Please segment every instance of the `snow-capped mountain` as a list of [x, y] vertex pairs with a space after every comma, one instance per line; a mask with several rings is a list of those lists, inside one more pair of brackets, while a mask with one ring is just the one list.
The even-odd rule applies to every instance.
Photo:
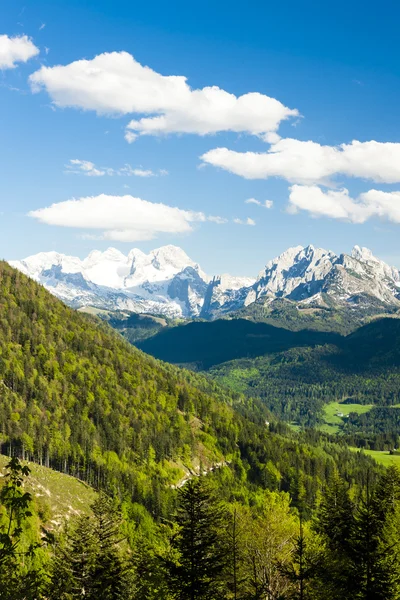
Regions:
[[354, 247], [350, 255], [342, 254], [338, 256], [333, 252], [311, 246], [304, 248], [300, 246], [291, 248], [268, 263], [246, 295], [244, 304], [248, 305], [262, 297], [267, 299], [286, 298], [296, 301], [311, 302], [319, 302], [322, 294], [328, 294], [336, 304], [355, 302], [357, 297], [373, 297], [383, 303], [390, 305], [400, 305], [400, 272], [377, 258], [366, 248]]
[[147, 254], [137, 249], [132, 249], [127, 256], [112, 247], [104, 252], [94, 250], [84, 260], [54, 252], [40, 253], [20, 261], [11, 261], [10, 264], [44, 285], [48, 290], [73, 307], [91, 306], [107, 309], [118, 309], [180, 317], [216, 317], [239, 309], [263, 298], [268, 302], [280, 297], [303, 303], [321, 303], [323, 297], [330, 297], [334, 303], [356, 305], [361, 299], [365, 305], [372, 298], [386, 305], [400, 305], [400, 272], [372, 255], [370, 250], [356, 246], [350, 254], [337, 255], [333, 252], [311, 246], [290, 248], [282, 254], [269, 262], [256, 279], [241, 277], [233, 277], [227, 274], [210, 277], [179, 247], [169, 245], [157, 249]]
[[210, 279], [195, 262], [190, 259], [182, 249], [174, 246], [165, 246], [146, 254], [138, 249], [132, 249], [127, 256], [112, 247], [103, 252], [94, 250], [84, 260], [53, 252], [37, 254], [20, 261], [9, 261], [12, 265], [42, 284], [51, 292], [64, 301], [74, 307], [91, 306], [107, 309], [122, 309], [137, 312], [162, 313], [172, 316], [194, 316], [200, 313], [206, 289]]

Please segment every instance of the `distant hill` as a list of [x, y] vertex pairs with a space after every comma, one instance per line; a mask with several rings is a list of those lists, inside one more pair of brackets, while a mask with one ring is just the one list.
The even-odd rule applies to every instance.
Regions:
[[376, 320], [358, 329], [346, 338], [345, 355], [345, 360], [350, 362], [350, 364], [358, 364], [362, 368], [367, 367], [371, 369], [378, 367], [400, 366], [400, 319], [387, 318]]
[[258, 323], [243, 319], [220, 319], [212, 322], [194, 322], [165, 330], [137, 344], [140, 349], [162, 360], [175, 364], [181, 364], [190, 365], [200, 369], [208, 369], [215, 365], [239, 358], [252, 358], [272, 353], [285, 351], [295, 347], [310, 347], [327, 344], [340, 344], [341, 336], [335, 333], [304, 330], [295, 332], [263, 323]]
[[194, 323], [165, 330], [140, 344], [141, 348], [164, 360], [206, 370], [214, 379], [239, 393], [259, 397], [274, 414], [280, 418], [310, 426], [316, 425], [322, 417], [322, 408], [325, 403], [346, 400], [357, 403], [390, 406], [400, 403], [400, 320], [396, 318], [381, 318], [361, 327], [348, 336], [308, 330], [293, 331], [243, 319], [222, 319], [208, 323]]
[[165, 327], [171, 327], [178, 322], [163, 315], [156, 315], [136, 313], [128, 311], [117, 311], [97, 309], [93, 307], [85, 307], [78, 310], [81, 312], [98, 316], [122, 334], [130, 343], [134, 344], [138, 342], [154, 335], [160, 331]]
[[331, 331], [343, 335], [347, 335], [367, 323], [377, 318], [397, 316], [399, 307], [387, 305], [378, 299], [366, 294], [361, 294], [354, 298], [351, 304], [337, 304], [332, 297], [327, 294], [321, 294], [315, 302], [302, 302], [291, 300], [287, 298], [279, 298], [267, 302], [262, 298], [247, 306], [229, 315], [232, 318], [245, 318], [258, 322], [262, 322], [296, 331], [307, 329], [326, 332]]

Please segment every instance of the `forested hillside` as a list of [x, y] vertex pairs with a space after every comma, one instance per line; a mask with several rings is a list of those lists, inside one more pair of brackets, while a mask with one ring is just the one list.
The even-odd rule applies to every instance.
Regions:
[[362, 295], [354, 296], [352, 304], [338, 304], [333, 296], [323, 293], [315, 301], [299, 302], [286, 298], [279, 298], [272, 301], [266, 301], [262, 298], [231, 314], [231, 318], [246, 318], [258, 322], [263, 322], [278, 327], [283, 327], [295, 331], [306, 329], [326, 332], [331, 331], [343, 335], [347, 335], [376, 318], [384, 316], [398, 315], [398, 306], [391, 306], [378, 300], [372, 296]]
[[134, 501], [142, 503], [157, 518], [167, 514], [174, 500], [173, 487], [190, 473], [228, 462], [231, 469], [241, 471], [242, 485], [260, 485], [289, 491], [295, 489], [301, 480], [302, 495], [312, 505], [321, 486], [337, 461], [342, 473], [352, 482], [361, 481], [364, 462], [351, 453], [331, 444], [303, 442], [288, 434], [270, 417], [263, 404], [221, 387], [200, 375], [161, 363], [135, 349], [110, 328], [98, 320], [74, 311], [53, 297], [43, 288], [3, 262], [0, 268], [0, 407], [1, 443], [3, 453], [18, 455], [75, 475], [95, 486], [127, 492]]
[[[324, 404], [335, 401], [390, 406], [400, 403], [400, 320], [396, 318], [381, 318], [359, 328], [347, 336], [342, 336], [332, 332], [305, 330], [295, 331], [242, 319], [223, 319], [210, 323], [192, 323], [165, 330], [139, 344], [146, 351], [164, 360], [207, 371], [212, 378], [239, 393], [259, 398], [276, 417], [310, 427], [320, 423]], [[394, 412], [387, 413], [386, 424], [375, 427], [377, 432], [400, 433]], [[361, 432], [363, 422], [368, 418], [371, 427], [371, 415], [359, 420], [353, 419], [353, 432], [357, 421]], [[392, 415], [392, 427], [387, 426]]]
[[[320, 589], [331, 589], [331, 597], [351, 587], [359, 554], [371, 554], [370, 546], [362, 546], [356, 530], [362, 524], [359, 508], [366, 491], [375, 486], [382, 469], [368, 457], [311, 430], [297, 435], [266, 411], [264, 402], [227, 390], [201, 374], [185, 371], [142, 354], [101, 320], [70, 310], [46, 290], [2, 262], [0, 266], [0, 389], [1, 452], [35, 462], [33, 486], [22, 482], [32, 476], [25, 465], [12, 458], [0, 486], [0, 596], [6, 600], [73, 600], [83, 597], [104, 600], [174, 600], [187, 598], [295, 598], [300, 586], [307, 586], [310, 598], [321, 598]], [[56, 497], [51, 476], [48, 486], [35, 480], [35, 470], [48, 467], [71, 474], [100, 490], [99, 497], [88, 489], [86, 506], [67, 501], [72, 489], [65, 492], [66, 507], [58, 499], [55, 513], [51, 501]], [[340, 486], [344, 509], [354, 524], [351, 543], [335, 538], [331, 549], [331, 524], [324, 521], [324, 511], [331, 512], [327, 490]], [[338, 569], [337, 557], [350, 568], [341, 579], [327, 578], [323, 563]], [[380, 517], [377, 536], [384, 541], [390, 510]], [[312, 571], [299, 571], [299, 561], [316, 561]], [[375, 543], [375, 562], [380, 565], [381, 555]], [[57, 495], [70, 478], [59, 480]], [[197, 564], [195, 581], [189, 565]]]
[[258, 323], [244, 319], [221, 319], [211, 322], [193, 322], [164, 330], [158, 334], [136, 344], [141, 349], [157, 358], [171, 363], [194, 366], [199, 369], [208, 369], [213, 366], [235, 359], [244, 358], [251, 358], [275, 352], [285, 351], [295, 347], [310, 347], [319, 345], [340, 343], [341, 338], [338, 334], [305, 330], [294, 332], [281, 327], [277, 327], [264, 323]]

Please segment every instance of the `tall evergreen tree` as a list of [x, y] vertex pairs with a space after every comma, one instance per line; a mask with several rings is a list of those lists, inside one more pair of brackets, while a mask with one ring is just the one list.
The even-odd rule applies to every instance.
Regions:
[[123, 540], [120, 533], [121, 520], [119, 512], [112, 500], [102, 493], [92, 506], [93, 516], [80, 516], [72, 528], [67, 533], [65, 539], [61, 540], [55, 551], [49, 595], [50, 600], [66, 600], [82, 598], [86, 600], [128, 600], [130, 596], [130, 571], [119, 547]]
[[281, 571], [288, 579], [291, 583], [293, 587], [285, 594], [285, 598], [292, 600], [311, 600], [315, 598], [313, 591], [313, 585], [315, 576], [319, 567], [319, 556], [315, 549], [310, 549], [308, 543], [307, 538], [304, 532], [303, 520], [300, 514], [299, 535], [296, 540], [290, 565], [281, 567]]
[[361, 501], [357, 511], [353, 542], [354, 560], [354, 570], [353, 575], [356, 586], [354, 597], [364, 600], [397, 600], [400, 596], [400, 551], [399, 534], [400, 512], [400, 471], [393, 465], [387, 469], [380, 479], [375, 489], [370, 491], [368, 485], [365, 497]]
[[319, 577], [322, 581], [325, 588], [326, 597], [334, 599], [347, 596], [348, 590], [352, 588], [353, 558], [352, 544], [355, 526], [354, 505], [350, 499], [347, 485], [335, 471], [325, 491], [317, 515], [315, 527], [324, 544], [324, 556], [319, 573]]
[[223, 597], [222, 590], [222, 575], [225, 568], [227, 557], [227, 552], [221, 531], [223, 524], [223, 511], [211, 491], [208, 484], [202, 476], [191, 480], [180, 490], [179, 505], [176, 520], [179, 532], [171, 539], [171, 546], [178, 554], [178, 564], [171, 562], [169, 566], [169, 582], [174, 598], [181, 600], [216, 600]]
[[50, 600], [73, 600], [81, 598], [93, 598], [92, 575], [95, 563], [96, 546], [93, 531], [93, 526], [90, 517], [82, 514], [58, 541], [54, 551], [48, 595]]
[[121, 533], [121, 517], [120, 512], [114, 501], [103, 493], [99, 497], [92, 506], [93, 514], [93, 532], [96, 545], [95, 563], [92, 572], [92, 586], [93, 599], [100, 600], [129, 600], [129, 579], [130, 571], [121, 551], [120, 546], [124, 539]]

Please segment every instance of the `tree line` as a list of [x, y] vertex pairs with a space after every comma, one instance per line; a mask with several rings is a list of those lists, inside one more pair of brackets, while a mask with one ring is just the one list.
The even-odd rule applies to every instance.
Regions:
[[339, 599], [391, 600], [400, 599], [400, 471], [390, 466], [375, 483], [369, 481], [355, 494], [336, 471], [331, 477], [312, 519], [304, 519], [302, 511], [292, 508], [288, 493], [266, 492], [254, 497], [252, 504], [222, 500], [216, 485], [207, 476], [191, 478], [179, 491], [177, 507], [170, 519], [163, 522], [150, 535], [124, 513], [118, 500], [100, 492], [89, 514], [81, 514], [56, 533], [44, 530], [37, 540], [27, 545], [24, 541], [27, 523], [32, 516], [32, 497], [24, 490], [23, 483], [30, 470], [16, 459], [11, 459], [0, 494], [1, 515], [0, 528], [0, 597], [5, 600], [200, 600], [335, 600]]

